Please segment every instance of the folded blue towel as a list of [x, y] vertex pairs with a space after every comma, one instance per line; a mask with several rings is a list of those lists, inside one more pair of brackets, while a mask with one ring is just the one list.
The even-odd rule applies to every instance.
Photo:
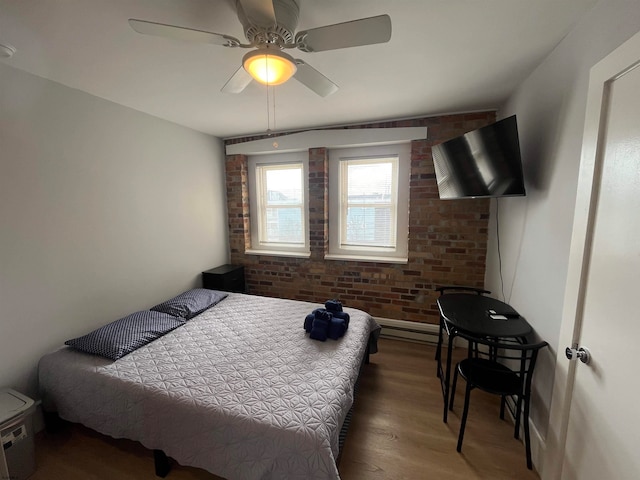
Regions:
[[343, 319], [345, 322], [345, 330], [348, 329], [350, 317], [348, 313], [341, 311], [339, 312], [332, 312], [333, 317], [336, 318]]
[[325, 310], [321, 310], [323, 311], [318, 311], [314, 314], [314, 318], [312, 322], [312, 327], [310, 333], [310, 338], [321, 341], [326, 341], [328, 335], [332, 317], [331, 313], [330, 313]]
[[312, 323], [315, 317], [316, 316], [312, 313], [313, 314], [309, 314], [305, 317], [304, 324], [304, 328], [307, 333], [309, 333], [311, 331], [312, 327]]
[[336, 340], [343, 336], [346, 331], [346, 324], [345, 320], [341, 318], [333, 317], [330, 325], [328, 335], [330, 339]]
[[331, 299], [333, 300], [328, 300], [325, 302], [325, 306], [326, 310], [332, 312], [332, 313], [337, 312], [342, 312], [343, 310], [342, 305], [340, 301], [336, 299]]

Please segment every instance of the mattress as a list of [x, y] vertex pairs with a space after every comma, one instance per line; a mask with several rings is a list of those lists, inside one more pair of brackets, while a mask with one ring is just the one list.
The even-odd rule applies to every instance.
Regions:
[[226, 299], [160, 338], [115, 361], [63, 347], [43, 357], [39, 365], [39, 380], [45, 410], [57, 412], [61, 418], [84, 425], [109, 436], [137, 440], [147, 448], [161, 450], [181, 464], [198, 467], [228, 479], [338, 479], [337, 459], [340, 428], [353, 402], [354, 387], [371, 333], [380, 329], [372, 317], [361, 310], [344, 308], [351, 318], [348, 330], [340, 339], [321, 342], [310, 339], [303, 329], [304, 316], [322, 305], [298, 301], [231, 293]]

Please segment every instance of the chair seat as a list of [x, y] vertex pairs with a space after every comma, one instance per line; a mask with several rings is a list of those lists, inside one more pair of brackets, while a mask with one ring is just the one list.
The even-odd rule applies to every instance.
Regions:
[[523, 385], [521, 378], [513, 371], [504, 365], [492, 360], [481, 358], [468, 358], [461, 361], [458, 366], [459, 372], [466, 381], [475, 387], [490, 393], [498, 395], [506, 395], [521, 394]]
[[[457, 451], [461, 452], [467, 418], [469, 410], [470, 394], [473, 389], [477, 388], [489, 393], [501, 396], [500, 418], [504, 419], [504, 413], [507, 396], [517, 395], [514, 413], [515, 422], [514, 429], [514, 437], [519, 438], [520, 427], [522, 422], [524, 431], [527, 467], [533, 469], [531, 454], [529, 419], [532, 377], [539, 350], [547, 346], [547, 342], [528, 343], [482, 337], [477, 337], [459, 331], [457, 335], [469, 341], [468, 357], [458, 363], [455, 373], [450, 400], [449, 408], [453, 409], [457, 377], [461, 375], [466, 380], [465, 399], [458, 438]], [[507, 365], [517, 368], [516, 372]]]

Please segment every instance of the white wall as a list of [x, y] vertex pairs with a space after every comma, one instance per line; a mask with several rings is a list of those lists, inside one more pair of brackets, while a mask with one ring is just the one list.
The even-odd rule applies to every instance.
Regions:
[[200, 285], [200, 271], [228, 262], [228, 242], [222, 141], [214, 138], [0, 64], [0, 386], [9, 386], [33, 396], [36, 392], [36, 369], [39, 356], [61, 345], [66, 340], [135, 311], [149, 308], [156, 303], [189, 288]]
[[[532, 419], [543, 440], [546, 435], [556, 352], [566, 345], [558, 345], [572, 227], [590, 68], [640, 29], [640, 3], [636, 0], [601, 0], [517, 90], [499, 112], [500, 118], [517, 115], [527, 190], [526, 198], [499, 199], [500, 248], [502, 255], [505, 298], [530, 321], [539, 335], [552, 345], [542, 356], [536, 378]], [[486, 277], [486, 287], [501, 296], [496, 237], [496, 202], [493, 200]]]

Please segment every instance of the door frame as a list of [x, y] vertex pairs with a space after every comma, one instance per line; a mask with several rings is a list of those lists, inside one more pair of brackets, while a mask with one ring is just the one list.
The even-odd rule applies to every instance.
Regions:
[[640, 47], [640, 31], [592, 67], [590, 74], [575, 209], [561, 324], [555, 370], [553, 390], [542, 475], [544, 480], [561, 479], [573, 389], [578, 362], [569, 362], [564, 354], [565, 347], [580, 344], [580, 339], [587, 281], [590, 263], [593, 232], [598, 201], [604, 150], [603, 142], [606, 135], [606, 121], [612, 81], [640, 65], [639, 57]]

